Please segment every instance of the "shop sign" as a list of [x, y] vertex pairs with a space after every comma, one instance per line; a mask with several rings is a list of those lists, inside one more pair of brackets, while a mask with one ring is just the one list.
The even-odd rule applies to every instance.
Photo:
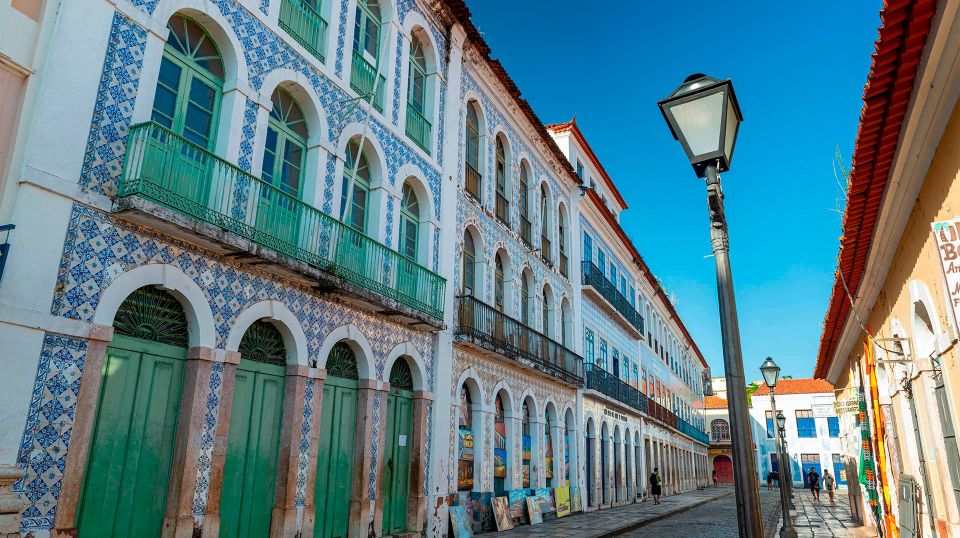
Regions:
[[945, 280], [954, 317], [954, 322], [959, 325], [955, 328], [960, 332], [960, 282], [960, 217], [956, 217], [951, 220], [932, 223], [932, 227]]
[[857, 400], [853, 399], [841, 399], [843, 400], [838, 400], [833, 404], [835, 415], [840, 416], [846, 414], [855, 414], [859, 412], [859, 405]]
[[810, 407], [814, 418], [825, 418], [835, 416], [834, 405], [828, 404], [815, 404]]
[[604, 408], [604, 415], [609, 417], [623, 421], [627, 421], [627, 417], [619, 412], [606, 408]]

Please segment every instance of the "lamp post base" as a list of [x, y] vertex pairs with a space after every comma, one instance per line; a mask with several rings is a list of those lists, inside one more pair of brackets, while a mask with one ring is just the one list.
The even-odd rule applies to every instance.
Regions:
[[781, 527], [779, 534], [780, 538], [798, 538], [797, 530], [793, 527]]

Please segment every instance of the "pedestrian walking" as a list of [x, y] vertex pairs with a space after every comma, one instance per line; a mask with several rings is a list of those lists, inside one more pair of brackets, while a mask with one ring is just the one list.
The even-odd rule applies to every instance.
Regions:
[[766, 489], [768, 490], [772, 490], [773, 474], [772, 470], [766, 474]]
[[817, 473], [815, 468], [811, 467], [807, 475], [808, 481], [813, 497], [816, 502], [820, 500], [820, 477], [819, 473]]
[[712, 479], [713, 485], [715, 488], [718, 484], [717, 475], [717, 471], [714, 469], [712, 472]]
[[829, 470], [825, 470], [823, 477], [823, 484], [827, 491], [830, 502], [834, 504], [834, 492], [836, 483], [834, 477], [830, 474]]
[[780, 478], [779, 471], [773, 471], [771, 472], [773, 483], [775, 488], [778, 489], [780, 488]]
[[653, 497], [655, 504], [660, 505], [661, 487], [662, 480], [659, 473], [658, 468], [655, 468], [650, 476], [649, 481], [651, 488], [651, 493]]

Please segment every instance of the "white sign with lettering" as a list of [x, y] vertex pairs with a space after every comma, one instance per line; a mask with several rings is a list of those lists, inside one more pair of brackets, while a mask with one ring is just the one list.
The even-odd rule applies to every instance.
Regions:
[[[955, 323], [959, 323], [960, 317], [960, 217], [956, 217], [951, 220], [931, 223], [938, 249], [938, 254], [941, 262], [951, 306], [953, 310]], [[960, 325], [957, 329], [960, 333]]]

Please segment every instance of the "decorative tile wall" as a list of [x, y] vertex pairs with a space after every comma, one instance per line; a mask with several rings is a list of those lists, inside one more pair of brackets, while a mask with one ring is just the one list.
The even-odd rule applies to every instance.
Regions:
[[197, 481], [192, 506], [192, 512], [195, 518], [204, 516], [210, 487], [210, 477], [213, 453], [214, 439], [214, 433], [220, 408], [224, 366], [221, 362], [213, 365], [208, 384], [208, 392], [206, 398], [207, 413], [205, 413], [201, 436], [201, 442], [200, 459], [197, 472]]
[[17, 459], [20, 468], [25, 471], [25, 477], [14, 485], [14, 489], [25, 497], [29, 504], [22, 514], [21, 529], [25, 532], [52, 528], [71, 436], [82, 372], [86, 355], [87, 343], [83, 340], [47, 332], [44, 336], [27, 419]]
[[297, 478], [295, 504], [297, 506], [304, 506], [307, 480], [307, 470], [309, 462], [309, 456], [310, 434], [311, 430], [315, 389], [315, 379], [307, 379], [304, 396], [305, 401], [298, 450]]

